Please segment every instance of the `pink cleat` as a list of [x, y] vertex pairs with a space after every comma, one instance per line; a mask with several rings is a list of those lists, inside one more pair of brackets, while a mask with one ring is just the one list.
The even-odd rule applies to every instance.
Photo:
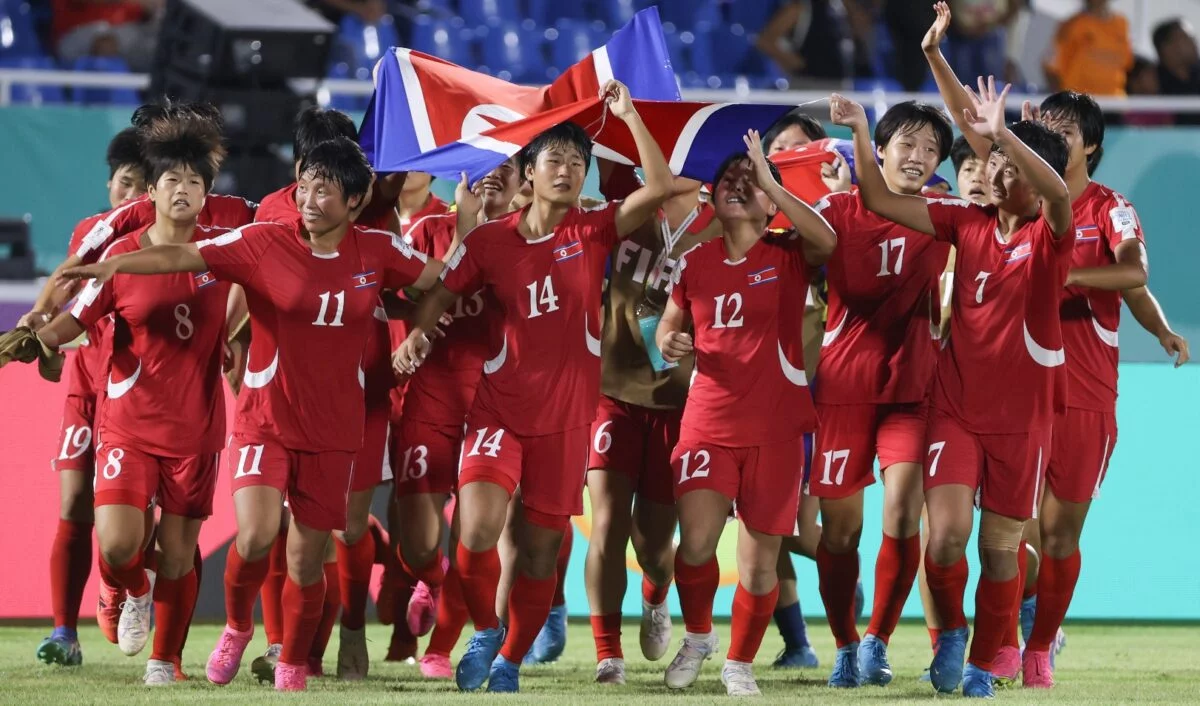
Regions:
[[122, 612], [122, 605], [126, 598], [126, 593], [124, 589], [111, 585], [101, 577], [96, 616], [101, 632], [108, 641], [114, 644], [118, 643], [118, 625]]
[[450, 679], [454, 677], [454, 672], [448, 656], [430, 653], [426, 653], [421, 659], [419, 663], [419, 667], [422, 675], [427, 678], [434, 679]]
[[1050, 651], [1035, 651], [1027, 649], [1024, 654], [1022, 662], [1023, 686], [1029, 688], [1049, 689], [1054, 687], [1053, 671], [1050, 662]]
[[276, 667], [275, 674], [275, 690], [280, 691], [305, 691], [307, 687], [307, 678], [308, 668], [304, 665], [295, 665], [279, 662]]
[[1015, 683], [1021, 667], [1021, 655], [1019, 649], [1011, 646], [1002, 646], [993, 661], [992, 672], [994, 681], [997, 685], [1007, 687]]
[[436, 622], [437, 604], [441, 591], [441, 586], [432, 587], [424, 582], [418, 582], [407, 607], [407, 620], [409, 629], [414, 636], [421, 637], [431, 631]]
[[242, 632], [234, 629], [226, 625], [213, 652], [211, 653], [206, 666], [206, 676], [211, 683], [218, 685], [225, 685], [231, 682], [236, 676], [239, 670], [243, 654], [247, 647], [253, 634], [253, 629]]

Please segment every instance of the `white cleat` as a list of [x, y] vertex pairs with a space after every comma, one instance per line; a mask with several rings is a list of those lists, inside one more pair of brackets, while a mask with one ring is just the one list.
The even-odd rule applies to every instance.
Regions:
[[156, 576], [155, 572], [147, 570], [146, 572], [149, 588], [143, 596], [138, 597], [127, 596], [122, 605], [122, 610], [118, 625], [118, 646], [123, 653], [128, 656], [137, 655], [145, 646], [149, 638], [153, 599], [154, 587]]
[[761, 692], [757, 686], [750, 663], [726, 660], [722, 670], [721, 677], [722, 683], [727, 687], [727, 695], [734, 697], [745, 697], [762, 696]]
[[348, 629], [343, 626], [340, 630], [340, 640], [337, 664], [337, 675], [339, 679], [350, 681], [358, 681], [363, 679], [367, 676], [369, 669], [369, 659], [365, 635], [365, 629], [354, 630]]
[[705, 635], [686, 633], [677, 654], [665, 672], [665, 682], [667, 687], [673, 689], [682, 689], [691, 686], [697, 679], [702, 663], [710, 658], [717, 648], [718, 644], [718, 638], [714, 631]]
[[665, 655], [671, 640], [672, 626], [669, 609], [665, 601], [661, 604], [655, 605], [643, 601], [642, 608], [642, 617], [639, 637], [642, 654], [648, 661], [657, 661]]
[[175, 677], [174, 666], [172, 662], [150, 659], [147, 663], [143, 681], [146, 686], [165, 686], [175, 684]]
[[598, 663], [596, 670], [596, 676], [595, 680], [598, 684], [622, 686], [626, 684], [625, 665], [623, 658], [606, 658]]

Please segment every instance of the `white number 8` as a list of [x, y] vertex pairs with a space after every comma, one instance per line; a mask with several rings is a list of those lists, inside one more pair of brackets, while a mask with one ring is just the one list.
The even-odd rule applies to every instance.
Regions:
[[177, 322], [176, 329], [177, 337], [182, 340], [189, 340], [194, 334], [194, 325], [190, 318], [190, 307], [186, 304], [181, 303], [176, 306], [174, 310], [174, 316]]
[[612, 437], [608, 430], [612, 425], [613, 421], [606, 421], [598, 428], [593, 441], [593, 448], [597, 454], [605, 454], [611, 449], [612, 443]]
[[121, 473], [122, 469], [121, 463], [125, 454], [124, 450], [117, 448], [113, 448], [108, 454], [107, 461], [102, 470], [103, 477], [108, 480], [113, 480]]

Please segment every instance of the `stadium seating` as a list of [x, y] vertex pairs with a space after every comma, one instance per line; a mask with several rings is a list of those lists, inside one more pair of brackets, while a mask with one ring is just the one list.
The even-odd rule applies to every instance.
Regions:
[[493, 25], [486, 28], [482, 45], [481, 66], [486, 72], [504, 79], [520, 83], [539, 83], [551, 80], [543, 56], [543, 34], [535, 29], [527, 29], [521, 25], [513, 23]]
[[[63, 88], [57, 85], [45, 85], [14, 83], [11, 87], [11, 99], [14, 104], [58, 104], [66, 102], [66, 94]], [[41, 56], [30, 57], [12, 56], [0, 56], [0, 68], [23, 69], [56, 70], [58, 66], [52, 58]]]
[[[77, 87], [72, 90], [74, 103], [84, 105], [138, 105], [140, 101], [136, 90], [128, 88]], [[130, 69], [123, 59], [116, 57], [82, 57], [73, 64], [72, 70], [86, 72], [130, 73]]]
[[38, 38], [31, 5], [27, 2], [12, 0], [0, 0], [0, 57], [15, 57], [38, 58], [45, 56]]

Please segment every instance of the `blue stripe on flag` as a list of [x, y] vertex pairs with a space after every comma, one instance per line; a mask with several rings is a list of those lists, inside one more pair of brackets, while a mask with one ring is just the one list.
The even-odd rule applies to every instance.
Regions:
[[680, 101], [681, 97], [667, 48], [657, 7], [650, 7], [635, 14], [631, 21], [613, 34], [606, 46], [608, 60], [614, 77], [627, 85], [633, 98], [653, 100]]
[[[711, 181], [722, 161], [734, 152], [745, 153], [744, 137], [751, 128], [763, 133], [776, 121], [795, 106], [758, 104], [728, 104], [710, 114], [692, 138], [691, 146], [681, 166], [681, 175], [706, 182]], [[666, 154], [667, 160], [672, 161], [672, 154]], [[680, 142], [688, 138], [684, 134]]]

